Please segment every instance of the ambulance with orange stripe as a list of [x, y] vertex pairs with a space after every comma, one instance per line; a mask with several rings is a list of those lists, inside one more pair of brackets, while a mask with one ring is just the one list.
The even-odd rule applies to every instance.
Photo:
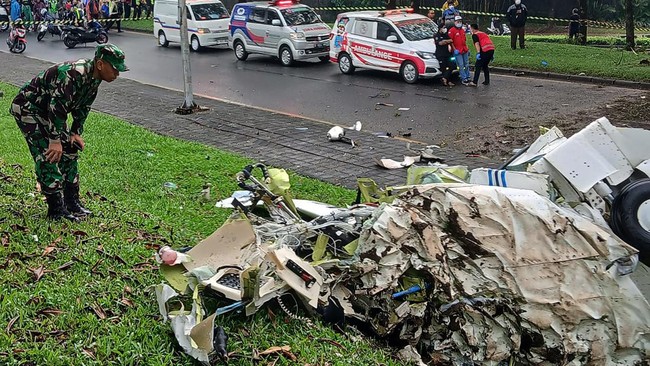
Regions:
[[441, 75], [440, 65], [435, 55], [436, 46], [433, 38], [438, 30], [437, 25], [425, 16], [413, 13], [409, 8], [404, 10], [376, 11], [364, 11], [339, 14], [330, 36], [330, 61], [338, 63], [341, 73], [350, 74], [354, 72], [356, 68], [365, 68], [399, 73], [406, 83], [415, 83], [421, 78], [431, 78]]
[[321, 18], [309, 6], [300, 4], [298, 0], [275, 0], [268, 2], [253, 2], [236, 4], [233, 9], [229, 26], [229, 34], [228, 45], [234, 52], [238, 60], [245, 61], [250, 53], [262, 54], [278, 57], [283, 65], [288, 66], [292, 65], [295, 60], [318, 58], [323, 62], [329, 62], [329, 41], [330, 27], [322, 22]]

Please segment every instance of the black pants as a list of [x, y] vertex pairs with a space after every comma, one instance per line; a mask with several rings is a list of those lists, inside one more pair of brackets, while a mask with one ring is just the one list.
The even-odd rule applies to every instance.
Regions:
[[512, 27], [511, 32], [511, 47], [512, 49], [516, 49], [517, 39], [519, 36], [519, 45], [521, 49], [525, 49], [525, 42], [524, 38], [525, 34], [525, 26], [521, 26], [523, 27]]
[[447, 57], [440, 57], [439, 59], [440, 69], [442, 73], [442, 78], [446, 79], [447, 81], [451, 81], [452, 71], [452, 64], [449, 60], [449, 56]]
[[481, 71], [485, 72], [484, 73], [485, 83], [488, 84], [490, 83], [489, 67], [488, 66], [493, 58], [494, 54], [494, 50], [489, 51], [480, 53], [480, 60], [476, 60], [475, 69], [473, 81], [476, 85], [478, 83]]

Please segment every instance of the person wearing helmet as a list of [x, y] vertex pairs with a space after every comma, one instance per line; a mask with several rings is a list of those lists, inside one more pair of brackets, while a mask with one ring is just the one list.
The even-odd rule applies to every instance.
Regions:
[[[85, 146], [82, 136], [85, 123], [102, 81], [112, 82], [123, 72], [129, 70], [125, 63], [125, 55], [117, 46], [110, 44], [97, 46], [94, 58], [57, 64], [47, 69], [26, 84], [12, 101], [10, 110], [25, 138], [34, 161], [37, 180], [46, 199], [48, 207], [47, 217], [55, 220], [66, 219], [77, 222], [80, 217], [91, 215], [90, 211], [83, 207], [79, 199], [79, 178], [77, 161]], [[67, 126], [68, 113], [72, 118], [71, 126]]]
[[524, 39], [525, 33], [525, 26], [527, 19], [527, 9], [525, 5], [521, 3], [521, 0], [514, 0], [514, 4], [509, 7], [506, 15], [511, 27], [511, 49], [516, 50], [517, 38], [519, 38], [519, 43], [520, 49], [525, 49], [525, 43]]
[[463, 21], [461, 16], [456, 16], [454, 19], [454, 26], [448, 31], [449, 37], [453, 42], [453, 51], [456, 63], [459, 69], [460, 79], [463, 85], [468, 85], [470, 81], [470, 75], [469, 62], [470, 52], [467, 46], [467, 39], [466, 34], [463, 28]]

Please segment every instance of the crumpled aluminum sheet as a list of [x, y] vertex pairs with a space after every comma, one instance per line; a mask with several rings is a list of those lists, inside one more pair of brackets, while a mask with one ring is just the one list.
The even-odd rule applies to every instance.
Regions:
[[[490, 364], [515, 360], [517, 364], [609, 364], [630, 365], [650, 358], [650, 305], [629, 277], [618, 276], [614, 260], [634, 254], [636, 250], [569, 208], [563, 208], [531, 191], [494, 187], [455, 184], [416, 186], [389, 205], [382, 206], [365, 224], [357, 251], [358, 261], [352, 265], [349, 278], [337, 281], [332, 293], [342, 293], [336, 286], [350, 290], [344, 301], [352, 305], [355, 318], [367, 321], [378, 335], [401, 339], [416, 347], [425, 360], [460, 365], [468, 362]], [[423, 302], [391, 300], [391, 294], [400, 290], [400, 278], [414, 273], [431, 285]]]

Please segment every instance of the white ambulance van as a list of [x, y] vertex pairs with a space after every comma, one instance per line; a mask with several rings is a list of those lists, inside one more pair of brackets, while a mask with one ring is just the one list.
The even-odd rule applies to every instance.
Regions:
[[[230, 14], [221, 1], [217, 0], [187, 0], [187, 17], [190, 46], [192, 51], [197, 51], [203, 47], [214, 46], [227, 46], [228, 38], [228, 27]], [[167, 47], [170, 42], [180, 43], [179, 0], [156, 0], [154, 4], [153, 20], [154, 24], [153, 30], [160, 46]]]

